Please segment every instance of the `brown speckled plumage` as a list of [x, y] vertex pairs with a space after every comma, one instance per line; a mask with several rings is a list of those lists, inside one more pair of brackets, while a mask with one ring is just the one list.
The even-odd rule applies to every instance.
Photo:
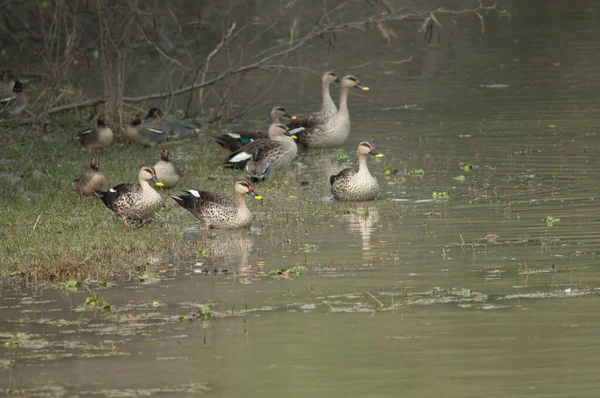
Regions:
[[153, 180], [158, 186], [163, 185], [157, 180], [155, 170], [150, 167], [143, 167], [138, 174], [139, 184], [120, 184], [106, 191], [96, 191], [96, 195], [101, 198], [105, 205], [124, 219], [127, 226], [129, 220], [139, 220], [143, 221], [150, 218], [162, 207], [163, 201], [162, 197], [155, 189], [151, 187], [148, 181]]
[[323, 120], [315, 124], [308, 128], [299, 135], [299, 144], [310, 148], [329, 147], [335, 147], [343, 144], [346, 140], [349, 134], [351, 126], [347, 102], [350, 88], [355, 87], [365, 91], [370, 89], [364, 86], [353, 76], [346, 76], [341, 80], [340, 99], [340, 104], [338, 112], [327, 120]]
[[350, 168], [345, 169], [337, 174], [330, 177], [330, 181], [331, 191], [335, 199], [346, 201], [362, 201], [373, 200], [377, 195], [379, 191], [379, 185], [376, 179], [370, 173], [367, 166], [367, 156], [372, 155], [378, 157], [384, 156], [377, 151], [374, 146], [367, 142], [361, 142], [358, 147], [359, 165], [358, 171]]
[[255, 150], [259, 148], [262, 150], [262, 157], [270, 162], [272, 169], [280, 169], [289, 167], [297, 156], [297, 146], [293, 138], [287, 135], [288, 131], [287, 127], [281, 124], [272, 124], [269, 128], [269, 133], [270, 139], [260, 139], [252, 142], [246, 145], [237, 151], [229, 155], [225, 165], [227, 167], [238, 168], [242, 169], [251, 158]]
[[74, 188], [80, 196], [93, 196], [97, 190], [105, 189], [107, 182], [107, 178], [98, 170], [100, 169], [99, 158], [95, 155], [90, 162], [91, 168], [86, 171], [82, 176], [75, 180], [76, 183]]
[[157, 162], [154, 166], [158, 180], [163, 183], [165, 188], [171, 188], [176, 186], [179, 182], [183, 176], [180, 170], [172, 161], [172, 157], [170, 152], [168, 148], [164, 148], [161, 154], [161, 160]]
[[234, 184], [234, 198], [221, 194], [209, 191], [191, 190], [183, 191], [184, 193], [180, 195], [170, 195], [179, 205], [187, 210], [199, 219], [205, 222], [207, 227], [222, 229], [236, 229], [249, 227], [252, 223], [253, 215], [246, 205], [245, 198], [246, 193], [258, 199], [262, 198], [255, 193], [252, 186], [247, 182], [239, 181]]
[[333, 117], [337, 114], [337, 108], [330, 94], [330, 84], [334, 82], [341, 82], [335, 72], [326, 72], [322, 77], [321, 81], [322, 83], [322, 106], [320, 111], [311, 113], [303, 116], [300, 116], [288, 124], [288, 128], [292, 130], [299, 127], [303, 127], [306, 129], [312, 128], [316, 125], [324, 123]]

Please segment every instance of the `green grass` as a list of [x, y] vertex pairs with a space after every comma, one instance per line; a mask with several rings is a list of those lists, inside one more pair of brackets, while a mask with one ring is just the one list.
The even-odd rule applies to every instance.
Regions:
[[[80, 198], [72, 188], [72, 181], [88, 168], [92, 153], [83, 151], [74, 137], [76, 132], [88, 123], [70, 116], [52, 120], [45, 134], [36, 136], [29, 131], [0, 125], [0, 148], [4, 156], [0, 160], [0, 277], [19, 275], [30, 281], [65, 280], [69, 278], [81, 279], [89, 276], [106, 279], [125, 275], [141, 262], [153, 257], [175, 255], [201, 247], [203, 243], [184, 241], [182, 232], [185, 225], [201, 225], [200, 221], [181, 209], [171, 198], [165, 198], [165, 207], [154, 217], [157, 222], [138, 228], [125, 228], [120, 219], [96, 197]], [[231, 193], [233, 182], [243, 178], [243, 173], [217, 167], [227, 153], [208, 138], [206, 132], [199, 139], [169, 143], [175, 161], [184, 171], [184, 180], [173, 192], [178, 192], [182, 189], [205, 189]], [[108, 179], [109, 187], [125, 182], [136, 183], [139, 169], [143, 166], [151, 166], [159, 159], [162, 147], [146, 148], [133, 144], [119, 134], [110, 148], [98, 151], [102, 171]], [[268, 187], [260, 186], [260, 193], [275, 192], [275, 183]]]

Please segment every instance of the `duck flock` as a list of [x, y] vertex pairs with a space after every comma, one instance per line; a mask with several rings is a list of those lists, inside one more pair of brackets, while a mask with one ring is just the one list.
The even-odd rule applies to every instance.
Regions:
[[[182, 207], [204, 222], [207, 228], [230, 229], [248, 228], [252, 223], [253, 216], [245, 201], [246, 194], [258, 200], [263, 198], [254, 191], [254, 185], [271, 179], [273, 171], [292, 167], [300, 149], [339, 147], [348, 139], [351, 126], [347, 102], [350, 89], [355, 88], [365, 91], [370, 90], [353, 76], [349, 75], [340, 79], [334, 72], [327, 72], [322, 77], [322, 106], [320, 111], [299, 117], [292, 115], [283, 106], [275, 106], [270, 111], [270, 124], [267, 131], [251, 131], [230, 133], [220, 136], [212, 137], [216, 143], [231, 151], [222, 166], [243, 170], [246, 180], [234, 182], [234, 196], [196, 189], [185, 189], [181, 195], [168, 195]], [[127, 227], [133, 221], [143, 223], [152, 218], [163, 205], [163, 196], [149, 183], [153, 181], [156, 187], [172, 188], [178, 185], [183, 176], [181, 171], [173, 162], [168, 147], [163, 148], [160, 161], [151, 167], [142, 167], [138, 173], [139, 184], [119, 184], [105, 191], [107, 180], [100, 170], [99, 158], [95, 154], [91, 160], [89, 169], [75, 181], [75, 191], [82, 196], [97, 196], [110, 209], [123, 219]], [[168, 119], [158, 107], [150, 108], [143, 120], [140, 115], [134, 115], [124, 131], [125, 136], [135, 142], [145, 146], [163, 145], [172, 140], [192, 139], [199, 136], [201, 129], [196, 125], [176, 119]], [[333, 198], [343, 201], [372, 201], [379, 192], [378, 181], [368, 172], [367, 161], [368, 156], [383, 157], [370, 142], [360, 142], [358, 146], [358, 170], [347, 168], [328, 178]], [[0, 72], [0, 118], [18, 115], [27, 107], [27, 98], [23, 93], [22, 85], [11, 71]], [[81, 145], [92, 152], [112, 145], [114, 134], [105, 116], [99, 115], [96, 127], [78, 132], [76, 137]], [[331, 97], [329, 87], [334, 82], [340, 84], [339, 110]], [[281, 118], [291, 119], [287, 125], [280, 123]]]

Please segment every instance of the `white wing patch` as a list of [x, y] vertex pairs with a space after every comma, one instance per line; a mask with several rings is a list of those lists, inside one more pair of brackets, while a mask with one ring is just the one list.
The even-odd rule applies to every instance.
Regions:
[[197, 190], [193, 190], [194, 189], [186, 191], [188, 192], [194, 196], [198, 198], [200, 197], [199, 192]]
[[109, 192], [113, 193], [117, 192], [114, 188], [110, 188], [109, 191]]
[[160, 134], [165, 134], [165, 132], [161, 130], [150, 128], [149, 127], [149, 131]]
[[297, 127], [299, 128], [294, 128], [296, 129], [289, 130], [288, 134], [294, 135], [295, 134], [305, 130], [305, 128], [303, 127]]
[[235, 139], [237, 139], [241, 138], [241, 135], [239, 134], [233, 133], [229, 132], [231, 133], [227, 133], [227, 135]]
[[245, 152], [241, 152], [229, 159], [230, 164], [231, 163], [237, 163], [242, 161], [247, 160], [251, 158], [251, 154], [249, 154]]

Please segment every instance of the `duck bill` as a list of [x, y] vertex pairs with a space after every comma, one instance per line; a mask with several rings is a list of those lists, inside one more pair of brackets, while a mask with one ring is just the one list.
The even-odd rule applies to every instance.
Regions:
[[290, 131], [287, 131], [283, 134], [294, 139], [297, 139], [297, 135], [294, 134], [289, 132]]
[[297, 118], [296, 116], [291, 114], [292, 113], [287, 112], [282, 116], [288, 118], [292, 120], [296, 120]]
[[258, 195], [254, 190], [250, 190], [246, 193], [249, 195], [253, 197], [254, 197], [255, 200], [262, 200], [262, 196]]
[[385, 156], [379, 152], [375, 149], [373, 149], [368, 153], [370, 154], [376, 157], [377, 158], [381, 158]]
[[164, 185], [163, 183], [159, 181], [156, 175], [153, 175], [151, 180], [154, 182], [157, 187], [163, 187]]
[[355, 87], [364, 91], [369, 91], [370, 89], [369, 87], [365, 86], [360, 83], [357, 83]]

